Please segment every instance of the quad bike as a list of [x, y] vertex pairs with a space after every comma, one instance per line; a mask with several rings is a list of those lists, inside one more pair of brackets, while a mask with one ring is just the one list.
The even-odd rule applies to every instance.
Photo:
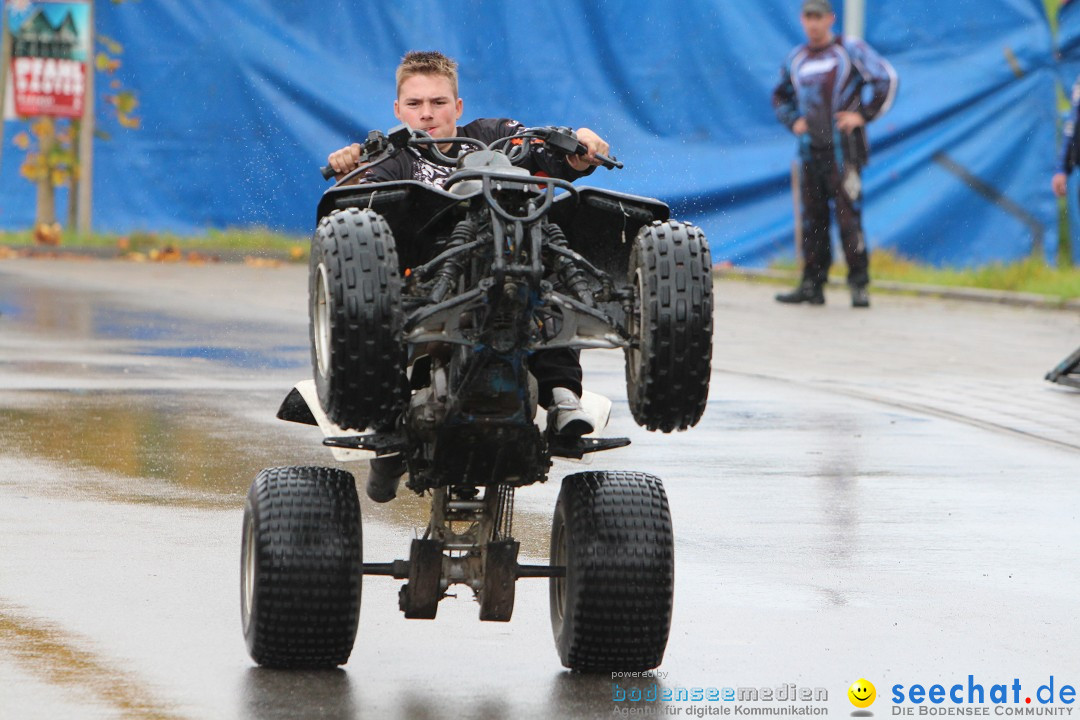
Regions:
[[[311, 252], [309, 294], [313, 379], [298, 384], [281, 405], [280, 419], [320, 425], [337, 460], [372, 458], [372, 472], [404, 472], [408, 489], [431, 498], [430, 520], [422, 538], [412, 540], [407, 561], [363, 562], [359, 497], [351, 473], [326, 467], [277, 467], [260, 472], [247, 495], [243, 526], [241, 595], [243, 630], [252, 659], [268, 667], [332, 667], [346, 663], [355, 644], [363, 575], [382, 575], [408, 581], [400, 588], [399, 605], [407, 618], [432, 618], [451, 585], [464, 584], [474, 590], [481, 620], [510, 621], [518, 578], [549, 577], [552, 628], [562, 665], [577, 671], [644, 670], [659, 666], [667, 645], [673, 604], [673, 534], [667, 498], [660, 479], [637, 471], [588, 471], [564, 477], [552, 522], [550, 559], [547, 565], [520, 565], [512, 523], [515, 490], [545, 480], [553, 457], [573, 458], [629, 445], [629, 438], [557, 436], [537, 411], [537, 384], [528, 371], [529, 354], [557, 348], [623, 348], [629, 405], [636, 423], [650, 430], [684, 430], [698, 423], [707, 402], [712, 346], [712, 285], [709, 247], [699, 228], [670, 220], [663, 202], [532, 175], [520, 166], [531, 152], [584, 153], [572, 132], [559, 128], [532, 128], [487, 147], [471, 138], [439, 139], [462, 148], [459, 159], [440, 153], [431, 137], [403, 126], [387, 135], [373, 131], [364, 147], [367, 163], [421, 146], [454, 170], [442, 188], [411, 181], [334, 186], [322, 196]], [[605, 424], [611, 401], [584, 393], [598, 430]]]
[[1045, 379], [1048, 381], [1080, 389], [1080, 348], [1079, 348], [1063, 360], [1052, 370], [1046, 374]]

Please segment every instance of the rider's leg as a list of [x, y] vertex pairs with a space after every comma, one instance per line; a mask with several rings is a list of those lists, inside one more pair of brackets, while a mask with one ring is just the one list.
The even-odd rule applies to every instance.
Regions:
[[567, 348], [539, 350], [529, 357], [529, 370], [537, 380], [539, 393], [539, 404], [546, 408], [553, 404], [552, 392], [555, 387], [566, 388], [580, 397], [582, 390], [582, 371], [579, 358], [579, 351]]
[[366, 490], [367, 494], [374, 502], [385, 503], [395, 498], [401, 477], [407, 470], [404, 456], [399, 453], [388, 454], [370, 459]]
[[549, 410], [549, 421], [553, 426], [556, 433], [578, 436], [592, 432], [594, 428], [591, 419], [581, 406], [582, 380], [582, 371], [577, 350], [563, 348], [539, 351], [530, 356], [529, 367], [538, 384], [539, 404]]

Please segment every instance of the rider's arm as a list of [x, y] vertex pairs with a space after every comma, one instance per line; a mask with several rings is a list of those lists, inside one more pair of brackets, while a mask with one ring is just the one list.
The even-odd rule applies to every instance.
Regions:
[[566, 156], [566, 162], [575, 170], [583, 173], [595, 169], [601, 162], [595, 155], [610, 155], [610, 145], [591, 129], [583, 127], [576, 131], [578, 141], [587, 148], [587, 153], [583, 156]]
[[[391, 181], [411, 178], [412, 174], [411, 156], [405, 151], [388, 158], [384, 155], [377, 156], [366, 164], [366, 168], [350, 179], [345, 185]], [[331, 153], [328, 159], [328, 164], [336, 170], [335, 179], [339, 181], [358, 166], [360, 144], [354, 144]]]
[[[530, 155], [529, 162], [526, 166], [530, 171], [535, 172], [539, 171], [549, 176], [569, 181], [573, 181], [592, 174], [597, 166], [586, 160], [575, 166], [568, 156], [548, 150], [545, 146], [540, 145]], [[593, 154], [599, 151], [594, 149]], [[586, 127], [580, 130], [588, 130]], [[608, 154], [601, 151], [602, 154]]]
[[327, 165], [334, 171], [336, 180], [340, 181], [345, 175], [358, 167], [360, 160], [362, 149], [360, 143], [353, 143], [345, 147], [330, 153], [327, 159]]

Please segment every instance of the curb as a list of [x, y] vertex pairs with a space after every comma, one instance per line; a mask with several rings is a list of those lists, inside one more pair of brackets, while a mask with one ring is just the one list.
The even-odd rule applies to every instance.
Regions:
[[[1080, 311], [1080, 298], [1064, 299], [1054, 296], [972, 288], [926, 285], [887, 281], [872, 281], [871, 288], [875, 291], [935, 298], [1045, 309]], [[780, 270], [745, 268], [714, 268], [713, 277], [739, 279], [757, 282], [782, 282], [794, 283], [799, 279], [797, 274]], [[828, 287], [847, 287], [845, 282], [829, 280]]]

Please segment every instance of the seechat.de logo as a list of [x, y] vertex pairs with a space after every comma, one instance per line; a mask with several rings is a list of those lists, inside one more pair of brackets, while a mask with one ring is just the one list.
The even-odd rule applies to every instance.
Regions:
[[865, 679], [859, 679], [850, 686], [848, 690], [848, 696], [851, 703], [857, 708], [863, 709], [869, 707], [876, 699], [876, 690], [873, 684]]

